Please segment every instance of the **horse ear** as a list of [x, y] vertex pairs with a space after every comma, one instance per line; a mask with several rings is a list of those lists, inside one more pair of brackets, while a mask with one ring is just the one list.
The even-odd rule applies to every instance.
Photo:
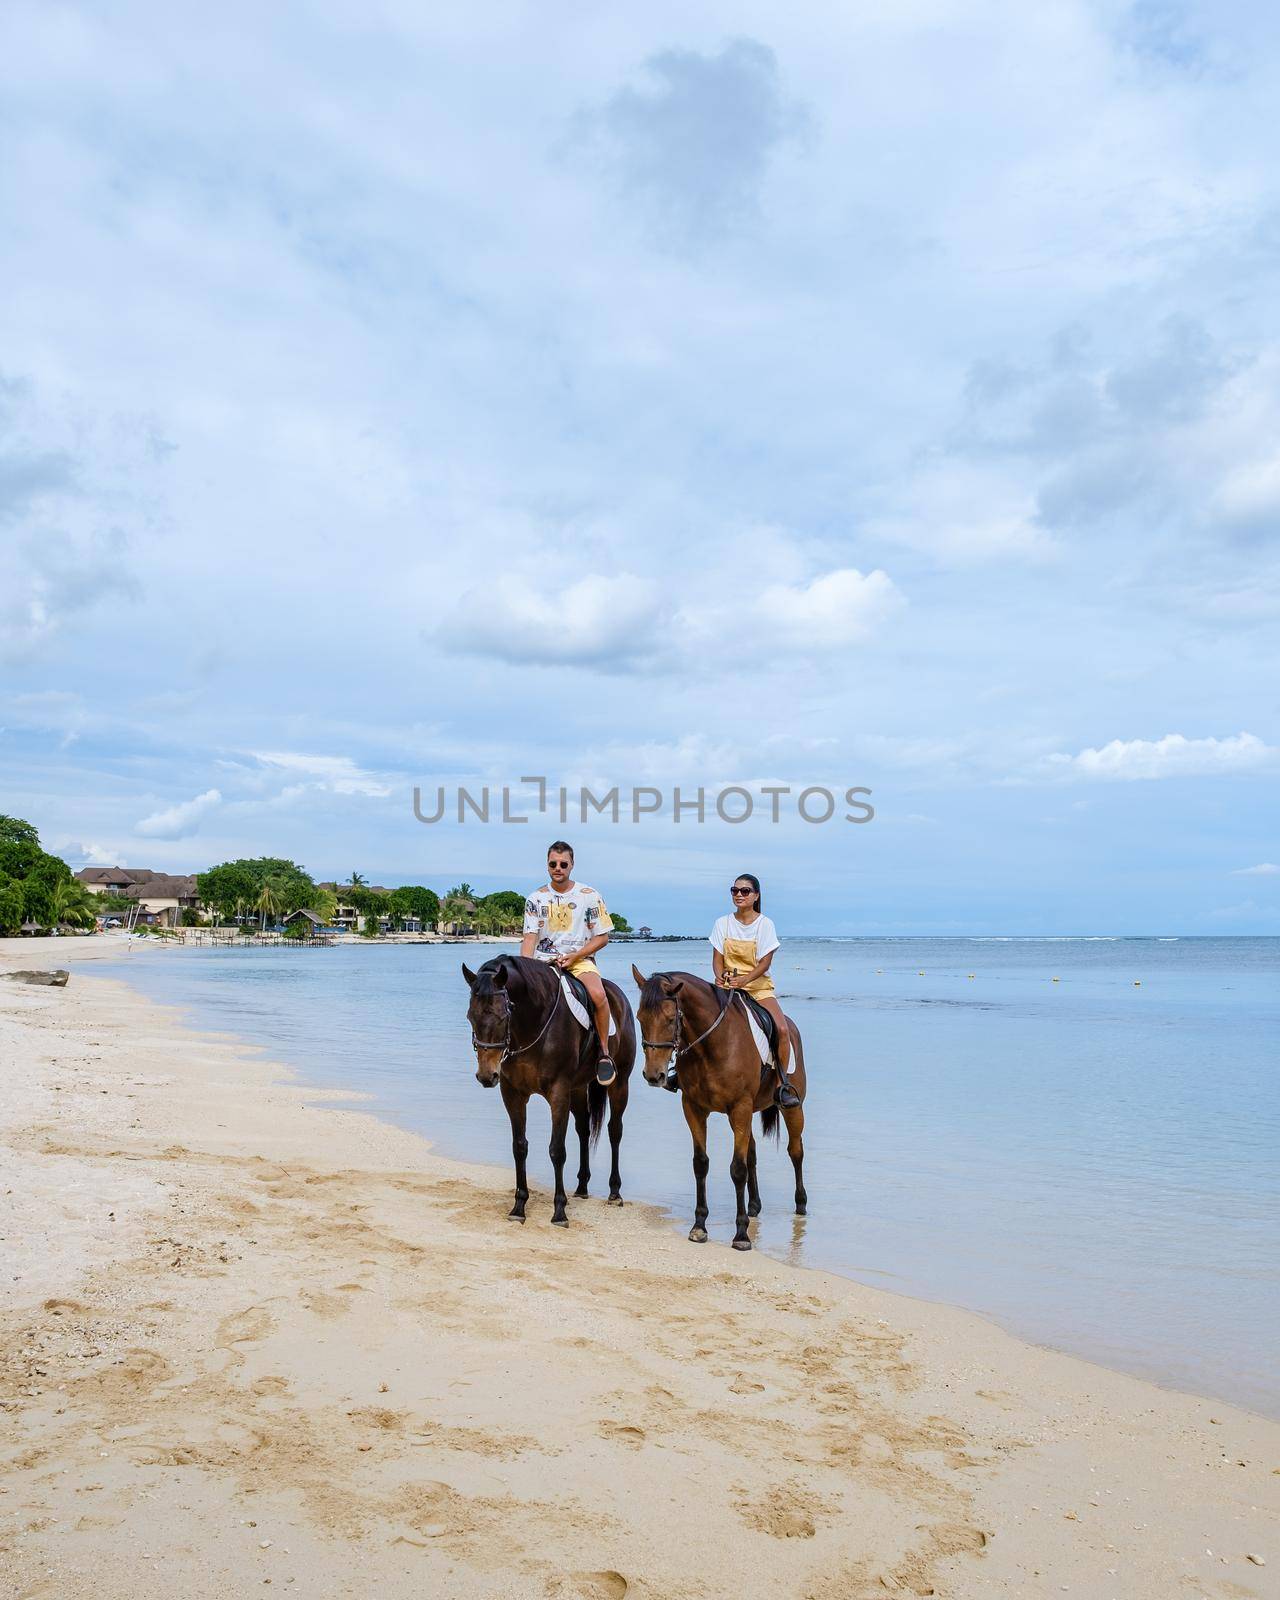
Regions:
[[676, 978], [664, 978], [662, 985], [664, 993], [673, 998], [683, 989], [683, 980]]
[[493, 983], [494, 987], [504, 989], [507, 987], [509, 972], [508, 968], [504, 964], [496, 967], [493, 974]]
[[469, 987], [474, 987], [477, 974], [470, 970], [464, 962], [461, 967], [462, 974]]
[[645, 977], [640, 971], [638, 967], [633, 962], [632, 967], [633, 977], [638, 987], [643, 989], [647, 981]]

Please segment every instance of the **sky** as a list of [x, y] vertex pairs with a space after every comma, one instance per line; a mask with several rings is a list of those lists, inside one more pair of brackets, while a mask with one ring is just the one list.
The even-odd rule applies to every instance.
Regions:
[[[321, 878], [531, 888], [553, 837], [575, 842], [579, 874], [632, 921], [700, 932], [724, 909], [733, 875], [756, 871], [781, 934], [1280, 934], [1280, 293], [1280, 18], [1259, 0], [854, 3], [423, 7], [396, 0], [174, 6], [7, 0], [0, 26], [0, 811], [29, 818], [67, 860], [190, 872], [235, 855], [288, 855]], [[530, 813], [532, 775], [569, 790], [656, 787], [667, 804], [638, 822]], [[517, 786], [516, 824], [416, 820], [412, 790]], [[801, 788], [870, 789], [873, 821], [806, 823], [792, 805]], [[718, 820], [711, 797], [726, 785], [789, 787], [776, 824], [763, 801], [744, 824]], [[710, 819], [670, 815], [673, 786], [707, 790]]]

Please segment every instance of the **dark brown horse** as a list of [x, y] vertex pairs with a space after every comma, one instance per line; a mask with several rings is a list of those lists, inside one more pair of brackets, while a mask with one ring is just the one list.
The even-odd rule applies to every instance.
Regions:
[[595, 1080], [600, 1047], [594, 1025], [583, 1030], [564, 1001], [559, 970], [549, 963], [505, 954], [485, 962], [477, 972], [461, 966], [472, 995], [467, 1009], [477, 1058], [477, 1080], [485, 1087], [499, 1086], [511, 1123], [516, 1185], [511, 1218], [524, 1222], [528, 1195], [526, 1119], [529, 1097], [540, 1093], [550, 1106], [552, 1129], [549, 1151], [555, 1174], [553, 1224], [567, 1226], [564, 1174], [567, 1127], [572, 1114], [579, 1137], [580, 1159], [575, 1197], [586, 1197], [590, 1175], [589, 1153], [599, 1134], [607, 1102], [610, 1112], [608, 1129], [612, 1155], [608, 1204], [622, 1205], [619, 1154], [629, 1079], [635, 1056], [632, 1010], [622, 990], [606, 979], [605, 988], [617, 1030], [611, 1052], [617, 1073], [607, 1089]]
[[[696, 1184], [695, 1221], [688, 1238], [695, 1242], [706, 1242], [707, 1116], [715, 1111], [727, 1115], [733, 1131], [734, 1152], [730, 1168], [737, 1204], [734, 1249], [751, 1250], [747, 1222], [761, 1210], [756, 1164], [756, 1143], [752, 1128], [753, 1112], [760, 1111], [763, 1134], [777, 1139], [780, 1115], [788, 1129], [788, 1149], [795, 1171], [795, 1212], [806, 1214], [807, 1197], [803, 1182], [803, 1105], [780, 1109], [774, 1102], [777, 1078], [773, 1071], [763, 1074], [742, 997], [687, 972], [656, 973], [647, 979], [633, 966], [633, 975], [641, 991], [638, 1012], [646, 1082], [654, 1086], [663, 1083], [668, 1062], [674, 1057], [684, 1113], [693, 1141], [693, 1167]], [[786, 1079], [802, 1102], [806, 1091], [803, 1045], [797, 1025], [788, 1017], [794, 1073]]]

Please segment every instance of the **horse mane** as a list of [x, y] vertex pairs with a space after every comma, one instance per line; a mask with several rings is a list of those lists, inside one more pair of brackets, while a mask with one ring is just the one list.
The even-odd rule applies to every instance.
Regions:
[[722, 1005], [727, 1003], [724, 997], [725, 993], [707, 980], [689, 972], [654, 972], [648, 977], [640, 994], [639, 1003], [640, 1008], [659, 1005], [672, 997], [663, 989], [663, 980], [677, 978], [687, 983], [694, 983], [714, 992]]
[[[504, 953], [488, 960], [481, 965], [476, 973], [473, 995], [478, 998], [490, 998], [499, 992], [512, 993], [510, 979], [516, 976], [527, 988], [535, 988], [541, 983], [545, 987], [544, 973], [549, 976], [552, 970], [549, 964]], [[494, 979], [499, 970], [506, 968], [508, 983], [501, 987], [495, 984]]]

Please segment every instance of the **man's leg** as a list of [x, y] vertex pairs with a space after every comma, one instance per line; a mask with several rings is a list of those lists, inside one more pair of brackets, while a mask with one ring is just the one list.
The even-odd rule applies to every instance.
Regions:
[[[597, 972], [584, 972], [579, 975], [591, 1000], [600, 1047], [602, 1068], [606, 1061], [610, 1061], [609, 1034], [611, 1015], [603, 981]], [[614, 1074], [611, 1066], [597, 1076], [601, 1082], [607, 1083], [612, 1081]]]

